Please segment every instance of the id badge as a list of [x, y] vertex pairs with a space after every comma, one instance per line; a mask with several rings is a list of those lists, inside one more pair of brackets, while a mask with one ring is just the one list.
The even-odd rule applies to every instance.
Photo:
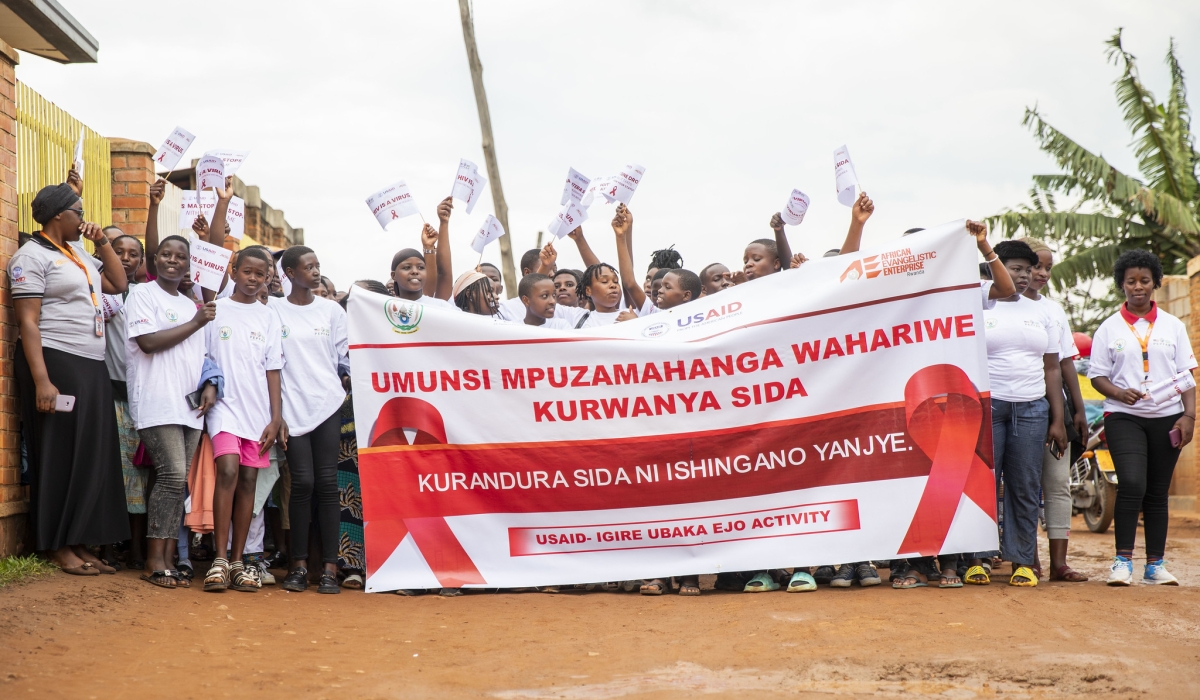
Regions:
[[1147, 377], [1140, 383], [1139, 388], [1140, 391], [1144, 397], [1148, 397], [1151, 392], [1152, 381]]
[[98, 337], [104, 337], [104, 322], [102, 313], [98, 308], [95, 315], [95, 335]]

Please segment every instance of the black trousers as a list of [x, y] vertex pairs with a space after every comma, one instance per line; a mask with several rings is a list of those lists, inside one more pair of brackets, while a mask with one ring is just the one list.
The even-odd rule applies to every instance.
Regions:
[[1171, 446], [1169, 434], [1181, 414], [1156, 418], [1147, 418], [1114, 411], [1105, 417], [1105, 433], [1118, 478], [1117, 493], [1114, 517], [1117, 551], [1131, 551], [1134, 547], [1139, 513], [1143, 515], [1146, 554], [1149, 558], [1164, 556], [1168, 525], [1168, 491], [1180, 450]]
[[309, 433], [299, 436], [289, 436], [285, 453], [291, 476], [291, 493], [289, 507], [291, 557], [292, 561], [308, 558], [309, 534], [313, 511], [312, 503], [315, 492], [317, 520], [323, 563], [334, 563], [338, 562], [340, 509], [337, 469], [340, 445], [340, 408]]

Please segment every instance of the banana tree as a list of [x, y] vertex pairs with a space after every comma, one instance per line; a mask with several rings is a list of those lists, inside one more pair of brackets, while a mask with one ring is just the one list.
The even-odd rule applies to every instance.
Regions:
[[[1090, 310], [1088, 319], [1072, 319], [1086, 328], [1110, 313], [1120, 301], [1115, 293], [1096, 293], [1095, 281], [1107, 279], [1120, 252], [1143, 247], [1158, 256], [1167, 274], [1184, 274], [1188, 260], [1200, 254], [1200, 196], [1197, 172], [1198, 155], [1192, 137], [1184, 76], [1171, 41], [1165, 60], [1172, 79], [1167, 103], [1158, 103], [1139, 77], [1135, 57], [1124, 49], [1120, 29], [1107, 43], [1107, 57], [1123, 71], [1115, 83], [1117, 101], [1133, 137], [1132, 145], [1140, 178], [1125, 174], [1048, 123], [1035, 107], [1026, 109], [1023, 124], [1031, 129], [1041, 149], [1054, 158], [1063, 172], [1034, 176], [1029, 203], [990, 218], [988, 222], [1006, 236], [1027, 235], [1043, 238], [1058, 248], [1060, 261], [1053, 269], [1051, 283], [1060, 294], [1068, 296], [1068, 306]], [[1070, 202], [1064, 209], [1058, 201]]]

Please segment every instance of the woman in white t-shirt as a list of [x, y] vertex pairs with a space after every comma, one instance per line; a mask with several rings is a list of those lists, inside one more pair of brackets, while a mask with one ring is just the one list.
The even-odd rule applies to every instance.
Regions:
[[[1031, 269], [1039, 260], [1027, 244], [1017, 241], [1004, 241], [994, 247], [995, 254], [1008, 272], [1017, 292], [1013, 297], [996, 299], [996, 304], [984, 312], [991, 400], [994, 464], [997, 482], [1004, 482], [1003, 512], [1004, 520], [1000, 553], [1014, 566], [1009, 585], [1025, 587], [1037, 586], [1038, 578], [1031, 568], [1036, 558], [1039, 499], [1042, 473], [1042, 450], [1049, 439], [1058, 454], [1066, 449], [1059, 351], [1059, 333], [1052, 319], [1039, 304], [1021, 295], [1031, 281]], [[982, 566], [982, 559], [998, 552], [982, 552], [974, 554], [966, 575], [966, 583], [987, 584], [991, 579]]]
[[[1037, 255], [1039, 262], [1031, 271], [1031, 281], [1023, 295], [1039, 304], [1053, 320], [1060, 335], [1059, 364], [1066, 396], [1073, 412], [1066, 411], [1069, 421], [1066, 425], [1070, 441], [1087, 444], [1088, 428], [1081, 391], [1073, 359], [1078, 353], [1067, 316], [1061, 306], [1040, 292], [1045, 288], [1050, 278], [1054, 262], [1052, 251], [1043, 241], [1033, 238], [1021, 238]], [[1073, 570], [1067, 563], [1067, 554], [1073, 503], [1070, 486], [1071, 449], [1058, 454], [1048, 447], [1044, 450], [1042, 486], [1045, 516], [1049, 546], [1050, 570], [1049, 579], [1053, 581], [1080, 582], [1087, 581], [1087, 576]], [[1039, 566], [1034, 568], [1035, 573], [1041, 573]]]
[[619, 275], [616, 269], [607, 263], [597, 263], [588, 267], [583, 273], [580, 285], [581, 293], [591, 301], [592, 310], [581, 309], [584, 313], [575, 323], [574, 328], [590, 328], [601, 327], [632, 318], [636, 318], [636, 312], [621, 310], [622, 292]]
[[458, 277], [453, 286], [451, 299], [459, 309], [467, 313], [500, 319], [499, 312], [499, 304], [494, 294], [494, 288], [493, 281], [478, 268], [464, 273]]
[[309, 534], [314, 493], [323, 567], [317, 593], [335, 594], [340, 592], [337, 576], [340, 512], [337, 466], [340, 445], [341, 409], [350, 381], [348, 350], [347, 313], [337, 304], [313, 293], [322, 285], [319, 260], [311, 248], [293, 245], [284, 252], [279, 263], [291, 285], [287, 298], [271, 298], [267, 305], [278, 315], [285, 363], [282, 372], [283, 415], [289, 432], [286, 454], [291, 476], [291, 496], [289, 506], [291, 567], [280, 587], [297, 593], [307, 589]]
[[1168, 491], [1180, 450], [1192, 440], [1196, 414], [1194, 381], [1190, 377], [1197, 364], [1183, 322], [1156, 306], [1152, 292], [1161, 285], [1163, 271], [1159, 259], [1144, 249], [1123, 252], [1114, 265], [1114, 281], [1127, 299], [1118, 312], [1104, 321], [1094, 335], [1088, 374], [1094, 388], [1105, 396], [1105, 434], [1118, 477], [1115, 522], [1116, 555], [1107, 584], [1127, 586], [1133, 583], [1132, 557], [1139, 514], [1144, 523], [1146, 561], [1143, 583], [1178, 585], [1177, 579], [1166, 570], [1164, 560], [1168, 521]]
[[189, 587], [189, 581], [172, 567], [184, 507], [186, 474], [200, 439], [205, 413], [216, 403], [217, 389], [210, 383], [203, 388], [197, 408], [191, 408], [186, 397], [198, 390], [205, 357], [204, 333], [200, 332], [216, 316], [216, 303], [211, 301], [198, 310], [191, 298], [179, 292], [179, 284], [188, 274], [190, 266], [189, 241], [174, 235], [161, 240], [155, 253], [156, 281], [134, 287], [125, 304], [126, 343], [125, 350], [129, 408], [140, 439], [151, 456], [157, 477], [147, 502], [148, 538], [144, 580], [164, 588]]

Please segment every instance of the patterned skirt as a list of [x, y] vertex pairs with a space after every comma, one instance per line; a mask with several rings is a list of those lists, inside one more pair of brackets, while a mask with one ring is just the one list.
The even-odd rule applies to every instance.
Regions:
[[121, 461], [121, 468], [124, 484], [125, 499], [128, 514], [146, 514], [146, 489], [148, 470], [134, 466], [133, 461], [139, 442], [139, 437], [127, 401], [114, 397], [114, 401], [117, 423], [118, 444]]
[[341, 410], [341, 427], [339, 457], [337, 471], [340, 505], [339, 544], [339, 568], [359, 572], [365, 572], [365, 555], [363, 533], [362, 504], [359, 477], [357, 447], [352, 400], [352, 396], [347, 394]]

